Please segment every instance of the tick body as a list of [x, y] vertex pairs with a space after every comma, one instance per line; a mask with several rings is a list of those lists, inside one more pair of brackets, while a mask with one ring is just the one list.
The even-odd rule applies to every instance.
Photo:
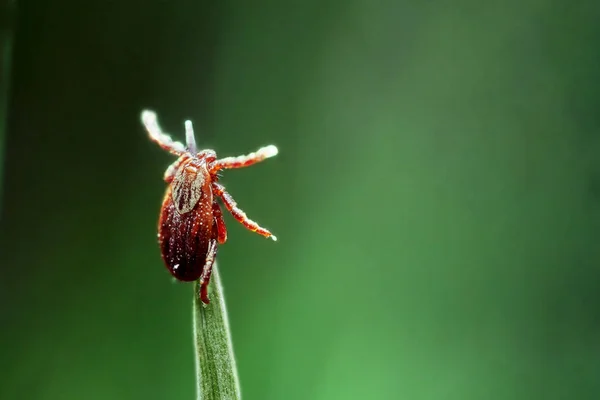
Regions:
[[163, 260], [170, 273], [180, 281], [200, 281], [200, 298], [205, 304], [209, 304], [208, 287], [218, 245], [227, 242], [227, 232], [218, 198], [234, 218], [250, 230], [268, 238], [276, 240], [275, 236], [247, 217], [224, 187], [218, 183], [220, 170], [246, 167], [276, 155], [278, 151], [275, 146], [268, 146], [248, 155], [218, 159], [214, 150], [197, 151], [191, 121], [185, 121], [187, 146], [174, 141], [159, 128], [155, 113], [146, 110], [142, 114], [142, 121], [146, 128], [151, 139], [178, 158], [165, 172], [164, 179], [168, 186], [162, 205], [158, 226], [158, 240]]

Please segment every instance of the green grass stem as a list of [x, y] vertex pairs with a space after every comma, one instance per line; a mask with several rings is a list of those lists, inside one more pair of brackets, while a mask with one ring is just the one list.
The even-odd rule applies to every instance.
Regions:
[[199, 298], [199, 282], [194, 283], [193, 318], [193, 325], [197, 381], [197, 400], [237, 400], [241, 399], [240, 389], [229, 326], [223, 291], [217, 264], [216, 262], [213, 267], [211, 282], [209, 287], [210, 305], [204, 305]]

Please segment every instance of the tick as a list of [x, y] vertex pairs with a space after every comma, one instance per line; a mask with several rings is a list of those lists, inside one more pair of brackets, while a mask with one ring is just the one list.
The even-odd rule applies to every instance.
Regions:
[[161, 208], [158, 225], [158, 240], [163, 261], [171, 274], [178, 280], [187, 282], [200, 280], [200, 298], [203, 303], [209, 304], [208, 287], [218, 245], [227, 242], [227, 232], [221, 208], [217, 201], [218, 197], [234, 218], [248, 229], [272, 240], [278, 240], [272, 233], [247, 217], [224, 187], [218, 182], [220, 170], [248, 167], [278, 154], [278, 149], [271, 144], [247, 155], [218, 159], [214, 150], [207, 149], [198, 151], [191, 121], [185, 121], [186, 145], [172, 140], [170, 136], [162, 131], [158, 124], [156, 114], [150, 111], [143, 111], [141, 118], [151, 140], [155, 142], [162, 148], [179, 158], [165, 170], [164, 179], [168, 185]]

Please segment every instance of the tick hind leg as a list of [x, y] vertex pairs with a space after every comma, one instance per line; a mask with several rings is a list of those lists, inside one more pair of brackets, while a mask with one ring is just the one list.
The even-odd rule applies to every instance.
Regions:
[[221, 207], [215, 200], [213, 203], [213, 214], [218, 235], [217, 239], [219, 244], [224, 244], [227, 239], [227, 231], [225, 223], [223, 217]]
[[277, 146], [272, 145], [261, 148], [255, 152], [245, 155], [234, 157], [228, 157], [215, 161], [211, 169], [211, 173], [215, 173], [222, 169], [231, 169], [247, 167], [262, 161], [273, 156], [277, 155], [278, 151]]
[[217, 252], [217, 242], [215, 239], [211, 239], [210, 241], [205, 263], [200, 280], [200, 291], [199, 295], [201, 300], [204, 304], [209, 304], [210, 301], [208, 297], [208, 287], [210, 280], [211, 275]]
[[225, 189], [221, 184], [214, 182], [212, 185], [215, 194], [221, 198], [225, 206], [235, 219], [251, 231], [255, 232], [267, 238], [270, 238], [275, 241], [278, 239], [268, 230], [261, 227], [255, 222], [248, 218], [246, 214], [242, 210], [237, 207], [237, 204], [230, 194]]

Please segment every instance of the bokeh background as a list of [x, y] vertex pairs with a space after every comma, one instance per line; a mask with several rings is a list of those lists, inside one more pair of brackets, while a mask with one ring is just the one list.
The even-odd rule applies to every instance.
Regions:
[[223, 156], [242, 154], [272, 142], [280, 148], [280, 155], [250, 169], [226, 172], [223, 181], [245, 211], [279, 237], [277, 244], [246, 231], [228, 215], [229, 240], [219, 255], [244, 399], [328, 399], [600, 399], [600, 26], [600, 3], [593, 1], [368, 1], [364, 0], [244, 1], [17, 1], [4, 151], [0, 251], [0, 399], [193, 399], [195, 394], [191, 320], [192, 285], [173, 282], [160, 259], [154, 230], [164, 189], [162, 172], [174, 159], [148, 140], [138, 118], [143, 108], [155, 110], [164, 129], [183, 140], [183, 120], [193, 119], [199, 143]]

